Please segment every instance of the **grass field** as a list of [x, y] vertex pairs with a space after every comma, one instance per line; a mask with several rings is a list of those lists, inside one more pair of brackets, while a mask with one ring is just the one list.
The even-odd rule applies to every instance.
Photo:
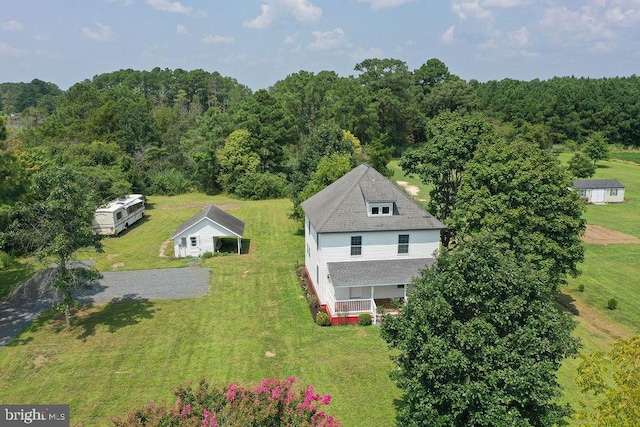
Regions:
[[[204, 376], [215, 382], [251, 383], [270, 376], [285, 378], [296, 375], [300, 384], [314, 384], [318, 392], [332, 394], [333, 400], [330, 409], [346, 426], [387, 426], [393, 424], [393, 401], [400, 395], [387, 375], [391, 367], [387, 349], [376, 327], [317, 327], [313, 321], [299, 287], [294, 266], [304, 261], [304, 241], [297, 224], [288, 219], [289, 200], [245, 202], [224, 198], [192, 194], [178, 197], [151, 197], [148, 219], [120, 237], [104, 239], [104, 254], [84, 253], [82, 258], [94, 258], [102, 271], [111, 270], [114, 264], [121, 264], [120, 269], [178, 267], [196, 263], [159, 257], [159, 248], [181, 222], [190, 217], [206, 203], [235, 205], [231, 213], [245, 221], [245, 238], [251, 241], [249, 254], [214, 257], [200, 264], [213, 269], [210, 294], [203, 298], [186, 300], [120, 303], [91, 308], [82, 312], [71, 330], [60, 329], [61, 323], [45, 316], [20, 335], [11, 345], [0, 349], [0, 403], [70, 403], [72, 422], [91, 426], [108, 424], [109, 414], [119, 414], [150, 400], [160, 401], [171, 398], [171, 389], [189, 380], [196, 381]], [[265, 357], [267, 352], [275, 353], [275, 357]]]
[[[313, 323], [295, 276], [295, 265], [304, 261], [304, 238], [297, 225], [286, 217], [291, 205], [285, 200], [246, 202], [220, 196], [210, 197], [198, 193], [174, 197], [150, 197], [147, 219], [120, 237], [104, 239], [105, 253], [84, 252], [80, 258], [94, 258], [99, 270], [184, 267], [212, 267], [210, 295], [197, 299], [166, 301], [114, 303], [83, 310], [71, 330], [63, 330], [60, 321], [44, 315], [8, 347], [0, 348], [0, 403], [71, 403], [72, 422], [88, 426], [108, 424], [108, 417], [149, 401], [170, 400], [170, 391], [181, 383], [205, 376], [213, 381], [250, 383], [269, 376], [286, 378], [295, 374], [301, 384], [313, 384], [319, 392], [334, 396], [329, 409], [347, 426], [388, 426], [394, 423], [394, 400], [401, 396], [387, 375], [392, 366], [385, 343], [379, 338], [379, 328], [357, 326], [320, 328]], [[570, 281], [563, 290], [565, 303], [576, 315], [579, 325], [574, 333], [582, 339], [584, 353], [606, 348], [617, 338], [640, 334], [640, 267], [640, 245], [587, 245], [582, 275]], [[246, 223], [245, 237], [250, 249], [248, 254], [222, 256], [202, 261], [178, 260], [159, 256], [161, 245], [182, 222], [211, 202], [225, 206]], [[586, 206], [586, 221], [640, 237], [640, 216], [638, 210], [640, 167], [612, 161], [600, 163], [596, 178], [617, 178], [627, 186], [627, 203], [613, 206]], [[574, 385], [576, 360], [567, 360], [558, 375], [566, 391], [565, 400], [573, 405], [584, 398]], [[17, 280], [29, 274], [24, 265], [0, 271], [0, 279]], [[421, 197], [428, 189], [417, 180], [405, 176], [393, 163], [395, 178], [421, 187]], [[613, 311], [606, 308], [608, 298], [618, 299], [618, 309]], [[164, 253], [171, 256], [171, 244]], [[275, 353], [275, 357], [266, 357], [267, 352]], [[585, 292], [577, 291], [582, 283]]]

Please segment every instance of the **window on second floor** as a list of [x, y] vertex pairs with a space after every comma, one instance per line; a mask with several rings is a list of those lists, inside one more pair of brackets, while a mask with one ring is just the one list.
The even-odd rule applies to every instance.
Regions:
[[402, 235], [398, 235], [398, 254], [408, 254], [409, 252], [409, 235], [407, 234], [400, 234]]
[[362, 255], [362, 236], [352, 236], [351, 239], [351, 255], [353, 256]]

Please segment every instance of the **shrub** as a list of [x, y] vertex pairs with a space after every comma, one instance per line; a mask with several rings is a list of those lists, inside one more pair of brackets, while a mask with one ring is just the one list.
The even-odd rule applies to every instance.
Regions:
[[252, 387], [246, 388], [238, 384], [231, 384], [225, 387], [211, 387], [206, 380], [201, 380], [195, 388], [189, 383], [172, 392], [177, 398], [173, 406], [161, 405], [152, 402], [130, 412], [124, 417], [110, 417], [115, 426], [129, 427], [146, 425], [161, 426], [223, 426], [228, 427], [251, 426], [271, 426], [290, 425], [310, 427], [339, 427], [339, 422], [321, 410], [322, 406], [329, 405], [332, 396], [316, 394], [312, 386], [301, 389], [294, 389], [295, 376], [285, 381], [277, 379], [265, 379]]
[[214, 257], [214, 253], [209, 251], [202, 253], [202, 257], [205, 259], [208, 259]]
[[617, 300], [613, 298], [611, 299], [609, 299], [607, 303], [607, 308], [611, 310], [615, 310], [617, 307]]
[[318, 312], [316, 316], [316, 323], [321, 326], [330, 326], [331, 324], [331, 320], [328, 314], [324, 312]]
[[239, 178], [235, 184], [233, 190], [234, 194], [244, 199], [257, 200], [261, 200], [285, 197], [287, 193], [287, 182], [285, 176], [281, 174], [263, 173], [253, 172], [255, 173], [249, 173]]
[[578, 287], [578, 291], [580, 292], [584, 292], [585, 288], [584, 284], [579, 284]]
[[361, 326], [370, 326], [372, 323], [372, 317], [370, 313], [361, 313], [358, 317], [358, 324]]

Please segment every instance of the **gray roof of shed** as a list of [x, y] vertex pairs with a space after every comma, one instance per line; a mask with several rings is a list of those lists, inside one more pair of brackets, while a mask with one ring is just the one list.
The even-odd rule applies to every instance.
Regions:
[[200, 212], [181, 224], [177, 229], [172, 237], [173, 238], [187, 230], [203, 220], [207, 219], [220, 225], [225, 228], [238, 237], [242, 237], [244, 229], [244, 222], [221, 209], [213, 205], [211, 205], [206, 207]]
[[[398, 188], [389, 180], [372, 167], [366, 164], [361, 164], [301, 204], [302, 209], [317, 232], [340, 232], [438, 229], [445, 229], [446, 226], [417, 204], [406, 194]], [[395, 207], [393, 215], [368, 216], [366, 202], [372, 203], [381, 202], [395, 202]]]
[[598, 180], [573, 180], [573, 187], [579, 189], [609, 188], [624, 188], [624, 185], [620, 183], [617, 179], [602, 179]]
[[425, 267], [432, 266], [435, 262], [435, 258], [421, 258], [417, 259], [404, 259], [369, 261], [337, 262], [332, 262], [327, 264], [333, 287], [365, 286], [378, 285], [391, 285], [408, 284], [412, 282], [412, 278], [418, 276]]

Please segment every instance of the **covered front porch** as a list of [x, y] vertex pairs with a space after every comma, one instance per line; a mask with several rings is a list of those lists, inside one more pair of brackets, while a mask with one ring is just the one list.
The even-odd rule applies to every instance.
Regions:
[[358, 316], [363, 313], [370, 313], [375, 324], [379, 308], [383, 307], [387, 310], [393, 309], [392, 301], [398, 300], [406, 302], [408, 289], [414, 277], [418, 275], [422, 269], [432, 265], [436, 261], [432, 258], [421, 258], [419, 259], [406, 259], [390, 260], [343, 262], [328, 263], [329, 277], [330, 282], [328, 303], [326, 307], [328, 313], [334, 323], [350, 323], [357, 322]]

